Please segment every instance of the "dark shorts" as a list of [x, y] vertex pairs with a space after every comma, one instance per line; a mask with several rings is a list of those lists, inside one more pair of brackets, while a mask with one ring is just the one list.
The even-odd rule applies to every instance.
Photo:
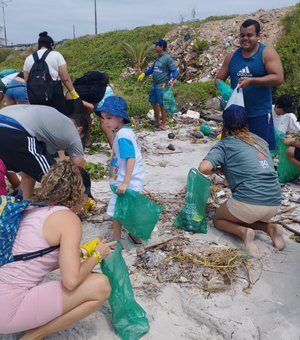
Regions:
[[152, 87], [149, 93], [149, 102], [152, 104], [156, 104], [163, 105], [163, 98], [162, 85], [156, 85]]
[[48, 172], [51, 166], [57, 161], [47, 152], [45, 143], [39, 141], [34, 137], [30, 136], [27, 132], [20, 131], [12, 128], [0, 127], [0, 157], [6, 165], [8, 170], [11, 170], [15, 172], [23, 172], [35, 179], [35, 180], [40, 181], [43, 175]]
[[276, 144], [274, 130], [274, 125], [273, 121], [272, 114], [265, 114], [267, 115], [256, 117], [248, 117], [248, 124], [250, 132], [251, 132], [257, 135], [263, 139], [269, 144], [269, 148], [270, 150], [274, 150], [276, 148]]
[[295, 159], [299, 161], [300, 161], [300, 148], [295, 148], [294, 155]]

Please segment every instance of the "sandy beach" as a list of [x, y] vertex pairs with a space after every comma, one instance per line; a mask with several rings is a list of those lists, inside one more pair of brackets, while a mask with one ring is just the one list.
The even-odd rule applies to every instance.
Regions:
[[[249, 278], [244, 271], [237, 272], [232, 285], [221, 291], [206, 291], [201, 288], [205, 272], [196, 270], [191, 277], [184, 273], [173, 282], [162, 279], [163, 264], [170, 249], [156, 248], [145, 259], [143, 247], [138, 248], [129, 240], [125, 230], [122, 236], [123, 256], [128, 266], [136, 298], [147, 313], [151, 330], [142, 338], [146, 340], [209, 339], [219, 340], [224, 339], [246, 340], [251, 339], [274, 340], [300, 340], [300, 282], [299, 278], [300, 266], [300, 244], [289, 238], [293, 233], [283, 230], [287, 247], [281, 252], [274, 249], [268, 237], [261, 232], [257, 232], [255, 241], [260, 251], [259, 256], [249, 259]], [[155, 237], [155, 242], [178, 235], [175, 246], [187, 251], [204, 251], [209, 247], [228, 247], [241, 248], [242, 244], [238, 239], [218, 231], [213, 225], [211, 219], [213, 211], [208, 212], [208, 234], [194, 234], [176, 229], [172, 225], [183, 204], [182, 191], [185, 186], [189, 169], [198, 165], [216, 140], [205, 136], [206, 142], [190, 137], [197, 120], [177, 118], [177, 125], [166, 130], [157, 132], [145, 130], [137, 131], [137, 137], [142, 147], [145, 172], [145, 190], [167, 206], [157, 225], [158, 230]], [[120, 339], [115, 335], [111, 322], [111, 312], [108, 302], [99, 311], [69, 328], [47, 338], [52, 340], [65, 339], [71, 340]], [[93, 181], [92, 192], [97, 202], [97, 213], [89, 215], [83, 222], [83, 241], [111, 233], [111, 222], [104, 212], [106, 203], [110, 196], [108, 178], [98, 181]], [[300, 206], [287, 200], [281, 211], [291, 208], [285, 215], [296, 217], [300, 215]], [[108, 159], [107, 153], [102, 153], [86, 156], [87, 161], [105, 163]], [[287, 197], [291, 194], [300, 196], [300, 185], [288, 184], [284, 188]], [[17, 339], [17, 335], [1, 335], [0, 339], [7, 340]], [[170, 131], [176, 135], [174, 139], [167, 138]], [[170, 143], [176, 148], [173, 152], [167, 148]], [[168, 272], [172, 270], [172, 262], [169, 262]], [[56, 277], [58, 273], [52, 273], [49, 279]], [[277, 220], [282, 218], [283, 213], [276, 216]], [[251, 280], [250, 289], [245, 289]], [[295, 223], [294, 227], [299, 229], [299, 224]], [[145, 246], [151, 244], [154, 240], [150, 240]]]

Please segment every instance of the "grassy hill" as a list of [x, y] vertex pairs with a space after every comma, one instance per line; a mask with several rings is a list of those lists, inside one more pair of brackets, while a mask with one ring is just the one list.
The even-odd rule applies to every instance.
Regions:
[[[100, 34], [96, 36], [86, 36], [75, 39], [67, 40], [57, 46], [57, 50], [62, 53], [67, 61], [69, 71], [72, 80], [90, 70], [102, 70], [108, 73], [117, 93], [122, 96], [128, 101], [130, 114], [134, 116], [144, 115], [149, 109], [147, 97], [151, 82], [149, 81], [141, 83], [137, 82], [136, 75], [149, 61], [153, 60], [154, 55], [152, 51], [146, 53], [149, 46], [157, 39], [164, 36], [179, 25], [177, 24], [165, 24], [140, 27], [130, 30], [122, 30]], [[300, 86], [300, 51], [299, 47], [300, 27], [300, 3], [294, 7], [292, 12], [286, 16], [283, 22], [284, 32], [283, 36], [279, 38], [276, 48], [280, 55], [285, 69], [285, 84], [276, 89], [277, 93], [290, 92], [299, 102]], [[188, 107], [189, 103], [193, 103], [193, 109], [200, 109], [208, 97], [218, 95], [211, 81], [198, 83], [190, 83], [177, 81], [174, 86], [174, 90], [179, 109]], [[11, 68], [22, 69], [25, 58], [35, 50], [35, 45], [25, 51], [21, 52], [8, 48], [0, 48], [0, 69]], [[129, 55], [119, 46], [123, 43], [138, 47], [136, 53], [144, 52], [146, 56], [144, 62], [137, 65], [133, 57]], [[184, 23], [192, 28], [201, 26], [205, 22], [213, 19], [218, 26], [218, 20], [223, 20], [231, 17], [212, 17], [200, 22], [192, 23]], [[134, 71], [124, 76], [123, 71], [130, 66]], [[274, 25], [279, 24], [274, 21]]]

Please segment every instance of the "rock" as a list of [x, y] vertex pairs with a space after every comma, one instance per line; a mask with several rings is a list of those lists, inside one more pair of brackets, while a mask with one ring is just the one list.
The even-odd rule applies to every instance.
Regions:
[[206, 100], [204, 105], [206, 109], [210, 109], [219, 110], [220, 106], [220, 100], [217, 98], [210, 98]]
[[197, 132], [193, 132], [195, 133], [193, 134], [195, 138], [200, 139], [201, 139], [205, 136], [204, 135], [201, 131], [195, 131]]
[[175, 146], [173, 144], [169, 144], [167, 147], [167, 149], [172, 150], [170, 151], [175, 151]]
[[168, 136], [169, 139], [174, 139], [175, 138], [175, 134], [173, 133], [169, 133]]

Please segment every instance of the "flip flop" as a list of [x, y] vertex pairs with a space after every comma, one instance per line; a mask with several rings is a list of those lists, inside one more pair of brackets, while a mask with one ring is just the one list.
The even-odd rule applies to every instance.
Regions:
[[167, 125], [166, 127], [158, 126], [156, 128], [155, 126], [155, 131], [164, 131], [168, 129]]
[[140, 245], [142, 244], [142, 240], [129, 233], [128, 234], [129, 237], [135, 245]]

